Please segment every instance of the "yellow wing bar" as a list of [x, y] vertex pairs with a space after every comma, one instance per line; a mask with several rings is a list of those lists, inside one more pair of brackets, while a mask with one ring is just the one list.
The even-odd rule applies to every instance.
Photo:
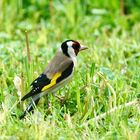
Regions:
[[59, 72], [57, 72], [53, 77], [50, 83], [50, 84], [47, 85], [43, 87], [41, 91], [44, 91], [53, 86], [56, 84], [56, 80], [61, 76], [61, 73]]

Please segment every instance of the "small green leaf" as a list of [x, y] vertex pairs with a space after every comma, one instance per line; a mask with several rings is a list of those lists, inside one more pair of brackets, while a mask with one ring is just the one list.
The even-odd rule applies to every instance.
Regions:
[[90, 74], [91, 78], [94, 74], [95, 70], [95, 64], [94, 61], [91, 65]]
[[112, 71], [108, 68], [104, 67], [101, 67], [100, 70], [103, 74], [107, 76], [108, 79], [113, 80], [114, 79], [114, 75]]

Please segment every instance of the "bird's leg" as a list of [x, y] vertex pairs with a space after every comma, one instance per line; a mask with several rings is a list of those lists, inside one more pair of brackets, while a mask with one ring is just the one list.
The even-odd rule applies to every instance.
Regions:
[[49, 99], [49, 94], [46, 94], [46, 102], [44, 103], [44, 107], [50, 109], [51, 107], [51, 103]]
[[62, 107], [64, 105], [67, 98], [67, 96], [65, 96], [61, 97], [55, 94], [53, 94], [55, 98], [56, 97], [58, 99]]
[[45, 114], [44, 119], [49, 115], [47, 114], [52, 114], [52, 106], [51, 102], [49, 98], [50, 95], [48, 94], [45, 95], [44, 109]]

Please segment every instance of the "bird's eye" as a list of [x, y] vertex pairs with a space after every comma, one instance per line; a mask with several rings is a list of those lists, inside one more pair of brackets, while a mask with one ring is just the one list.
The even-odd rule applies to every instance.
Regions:
[[72, 46], [76, 55], [79, 53], [80, 45], [78, 42], [74, 42]]
[[80, 44], [78, 42], [74, 42], [72, 46], [74, 50], [79, 50], [80, 48]]

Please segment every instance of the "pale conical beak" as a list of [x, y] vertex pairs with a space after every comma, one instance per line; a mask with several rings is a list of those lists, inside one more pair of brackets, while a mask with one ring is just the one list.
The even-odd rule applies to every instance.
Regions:
[[88, 49], [88, 48], [82, 45], [79, 46], [81, 46], [79, 51], [82, 51]]

